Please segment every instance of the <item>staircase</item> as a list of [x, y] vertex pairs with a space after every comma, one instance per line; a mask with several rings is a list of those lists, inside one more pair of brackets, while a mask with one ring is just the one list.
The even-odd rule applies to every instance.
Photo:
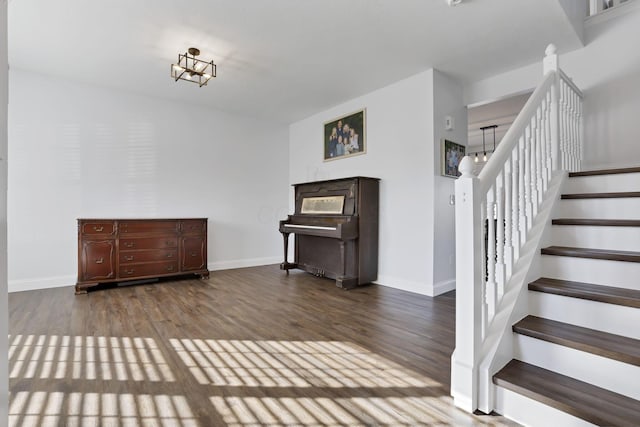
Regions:
[[640, 190], [640, 167], [571, 173], [566, 181], [551, 224], [550, 245], [541, 248], [539, 259], [541, 277], [528, 284], [528, 315], [513, 324], [513, 359], [494, 375], [496, 411], [525, 425], [544, 426], [575, 425], [640, 426]]

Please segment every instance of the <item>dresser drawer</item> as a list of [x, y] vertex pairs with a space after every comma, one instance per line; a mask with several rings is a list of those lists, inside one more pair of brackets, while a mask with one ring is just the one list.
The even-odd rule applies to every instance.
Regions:
[[120, 251], [119, 260], [120, 264], [147, 262], [159, 261], [178, 260], [178, 253], [177, 249], [168, 249], [166, 250], [148, 250], [126, 251], [122, 250]]
[[203, 234], [206, 230], [206, 220], [195, 219], [191, 220], [181, 220], [181, 229], [182, 233], [189, 234]]
[[174, 220], [144, 221], [145, 220], [128, 220], [126, 221], [119, 221], [119, 233], [122, 235], [137, 233], [164, 233], [171, 234], [178, 232], [179, 221]]
[[80, 280], [90, 280], [111, 279], [115, 277], [115, 240], [89, 240], [82, 243], [82, 247], [80, 257], [82, 275], [80, 275]]
[[115, 222], [111, 221], [89, 221], [85, 222], [80, 222], [80, 233], [86, 235], [106, 235], [104, 234], [111, 235], [115, 234]]
[[136, 264], [132, 264], [120, 265], [119, 270], [119, 277], [124, 280], [128, 277], [132, 278], [145, 276], [164, 275], [178, 273], [178, 263], [176, 259], [175, 261], [159, 262]]
[[177, 237], [151, 237], [147, 238], [120, 238], [119, 250], [122, 251], [145, 249], [166, 249], [177, 248], [178, 241]]

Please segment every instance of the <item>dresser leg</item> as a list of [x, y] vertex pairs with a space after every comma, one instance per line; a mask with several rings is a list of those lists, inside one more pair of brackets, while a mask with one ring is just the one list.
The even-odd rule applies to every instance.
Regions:
[[77, 284], [75, 286], [75, 295], [80, 295], [87, 294], [87, 288], [93, 286], [97, 285], [97, 283], [95, 284], [85, 284], [81, 285]]
[[342, 289], [346, 290], [355, 288], [358, 284], [358, 278], [354, 277], [347, 277], [341, 276], [336, 279], [336, 286]]

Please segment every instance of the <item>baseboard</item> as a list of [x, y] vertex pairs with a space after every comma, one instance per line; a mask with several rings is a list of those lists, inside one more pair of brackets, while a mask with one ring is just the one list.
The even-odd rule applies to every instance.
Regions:
[[[8, 293], [35, 290], [50, 288], [55, 288], [69, 286], [74, 286], [76, 282], [76, 275], [71, 276], [61, 276], [31, 279], [11, 280], [8, 281]], [[259, 266], [271, 264], [276, 264], [281, 262], [281, 257], [267, 257], [263, 258], [258, 258], [239, 260], [212, 262], [207, 265], [210, 271]]]
[[372, 283], [397, 289], [415, 293], [428, 296], [433, 296], [433, 289], [431, 285], [423, 282], [419, 282], [411, 281], [405, 279], [401, 279], [390, 276], [386, 276], [378, 275], [378, 279]]
[[8, 293], [27, 291], [50, 288], [54, 288], [70, 286], [74, 286], [76, 282], [76, 275], [71, 276], [59, 276], [53, 277], [32, 279], [10, 280], [8, 282]]
[[456, 280], [454, 279], [449, 279], [451, 280], [447, 280], [439, 282], [434, 284], [433, 288], [433, 292], [434, 296], [437, 296], [456, 289]]
[[282, 257], [265, 257], [263, 258], [244, 259], [238, 260], [220, 261], [208, 263], [208, 269], [211, 271], [233, 269], [259, 266], [273, 264], [278, 264], [282, 262]]

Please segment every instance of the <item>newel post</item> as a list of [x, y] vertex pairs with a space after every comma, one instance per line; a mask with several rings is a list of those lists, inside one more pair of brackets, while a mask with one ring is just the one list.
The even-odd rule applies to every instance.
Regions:
[[543, 61], [543, 74], [545, 75], [550, 72], [555, 72], [556, 74], [551, 90], [550, 121], [551, 153], [552, 171], [556, 171], [560, 169], [561, 165], [559, 161], [560, 159], [560, 129], [559, 92], [559, 61], [557, 53], [557, 49], [555, 45], [549, 44], [545, 51], [545, 57]]
[[478, 406], [478, 369], [482, 339], [482, 309], [483, 301], [482, 270], [483, 256], [482, 233], [483, 229], [481, 207], [480, 182], [473, 172], [474, 164], [470, 156], [465, 156], [459, 164], [459, 171], [463, 174], [455, 181], [455, 199], [456, 203], [455, 216], [456, 250], [456, 344], [452, 359], [452, 370], [451, 391], [455, 405], [469, 412], [476, 410]]

